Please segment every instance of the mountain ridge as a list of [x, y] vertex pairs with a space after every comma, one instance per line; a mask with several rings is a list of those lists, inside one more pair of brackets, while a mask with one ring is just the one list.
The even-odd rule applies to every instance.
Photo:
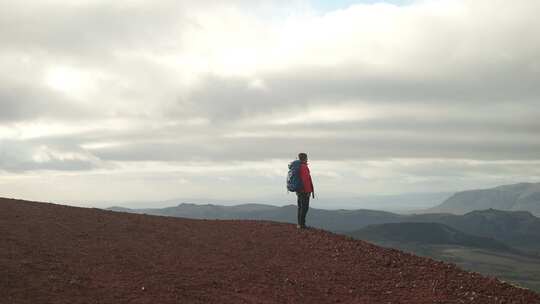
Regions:
[[528, 211], [540, 217], [540, 183], [516, 183], [518, 184], [502, 185], [486, 189], [469, 190], [458, 192], [453, 195], [440, 204], [432, 208], [425, 210], [426, 213], [435, 213], [440, 212], [458, 214], [464, 214], [476, 210], [482, 210], [490, 208], [507, 211]]
[[[268, 220], [291, 223], [295, 223], [297, 219], [295, 212], [298, 206], [293, 205], [286, 205], [281, 207], [270, 205], [257, 205], [262, 207], [256, 210], [252, 208], [246, 208], [245, 204], [232, 206], [225, 206], [209, 204], [202, 205], [183, 203], [173, 207], [150, 209], [129, 209], [125, 208], [121, 209], [115, 209], [124, 212], [130, 212], [142, 214], [159, 215], [203, 219], [241, 219]], [[348, 231], [357, 229], [359, 221], [366, 224], [374, 224], [382, 222], [393, 222], [400, 221], [402, 216], [394, 213], [383, 211], [361, 209], [355, 210], [347, 210], [343, 209], [335, 210], [330, 210], [310, 208], [308, 214], [312, 226], [337, 232], [342, 231]]]

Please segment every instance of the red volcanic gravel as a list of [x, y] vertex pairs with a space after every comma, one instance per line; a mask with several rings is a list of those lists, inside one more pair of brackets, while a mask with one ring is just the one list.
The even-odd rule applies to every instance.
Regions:
[[0, 199], [0, 303], [230, 303], [503, 303], [540, 303], [540, 296], [528, 290], [517, 288], [496, 279], [461, 270], [452, 265], [377, 246], [317, 229], [298, 230], [295, 225], [261, 221], [243, 221], [195, 220], [131, 214], [5, 199]]

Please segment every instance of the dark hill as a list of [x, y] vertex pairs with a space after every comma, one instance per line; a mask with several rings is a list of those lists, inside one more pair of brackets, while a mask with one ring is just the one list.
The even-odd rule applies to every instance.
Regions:
[[290, 224], [262, 221], [216, 220], [198, 220], [142, 215], [4, 199], [0, 199], [0, 298], [4, 303], [295, 303], [540, 303], [540, 295], [478, 274], [461, 270], [452, 265], [377, 246], [317, 229], [299, 230]]
[[473, 211], [464, 215], [440, 214], [425, 214], [408, 217], [408, 221], [423, 222], [435, 222], [444, 224], [469, 234], [491, 238], [522, 249], [536, 251], [540, 250], [540, 218], [534, 216], [530, 213], [525, 211], [504, 211], [492, 209]]
[[467, 234], [443, 224], [435, 223], [393, 223], [389, 224], [371, 225], [359, 230], [348, 234], [354, 237], [366, 240], [378, 242], [382, 242], [411, 243], [423, 245], [454, 245], [504, 251], [512, 251], [512, 249], [506, 245], [491, 238], [481, 237]]

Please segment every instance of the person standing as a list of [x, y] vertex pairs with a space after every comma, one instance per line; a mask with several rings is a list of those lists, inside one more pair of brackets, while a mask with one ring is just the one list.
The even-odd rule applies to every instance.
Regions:
[[308, 161], [307, 153], [299, 153], [298, 158], [301, 162], [299, 170], [299, 174], [301, 181], [301, 188], [296, 191], [297, 196], [298, 212], [298, 223], [297, 228], [301, 229], [306, 228], [305, 221], [306, 223], [306, 217], [309, 207], [310, 195], [315, 199], [314, 188], [307, 161]]

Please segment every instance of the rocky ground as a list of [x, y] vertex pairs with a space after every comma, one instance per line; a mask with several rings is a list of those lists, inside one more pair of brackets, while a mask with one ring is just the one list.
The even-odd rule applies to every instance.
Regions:
[[140, 215], [6, 199], [0, 199], [0, 303], [277, 303], [540, 303], [540, 295], [478, 274], [461, 270], [452, 265], [384, 248], [317, 229], [297, 230], [295, 225], [260, 221], [226, 221], [196, 220]]

